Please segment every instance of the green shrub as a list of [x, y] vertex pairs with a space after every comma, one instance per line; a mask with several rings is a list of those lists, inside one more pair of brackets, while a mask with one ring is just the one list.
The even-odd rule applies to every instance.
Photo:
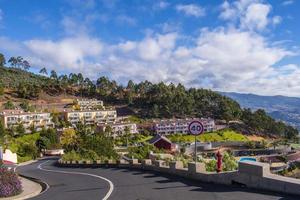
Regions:
[[63, 155], [62, 158], [64, 161], [75, 161], [82, 160], [82, 158], [80, 154], [75, 152], [74, 150], [69, 152], [68, 152]]
[[12, 101], [7, 101], [7, 102], [3, 104], [5, 110], [6, 109], [15, 109], [15, 106]]
[[131, 147], [127, 150], [129, 150], [128, 157], [137, 159], [141, 160], [143, 159], [147, 159], [151, 151], [155, 153], [158, 153], [163, 152], [155, 147], [156, 146], [150, 145], [145, 145], [143, 146], [135, 147]]
[[216, 167], [217, 161], [214, 159], [211, 160], [205, 163], [206, 171], [211, 172], [215, 172], [216, 171]]
[[223, 171], [232, 171], [237, 170], [238, 166], [238, 164], [235, 158], [230, 153], [226, 152], [223, 153], [223, 157], [222, 159], [223, 163], [222, 165]]

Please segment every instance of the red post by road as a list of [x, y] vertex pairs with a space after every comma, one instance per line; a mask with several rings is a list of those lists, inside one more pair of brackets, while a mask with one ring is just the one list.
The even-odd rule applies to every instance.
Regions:
[[217, 157], [217, 171], [218, 173], [222, 171], [222, 155], [219, 150], [216, 155]]

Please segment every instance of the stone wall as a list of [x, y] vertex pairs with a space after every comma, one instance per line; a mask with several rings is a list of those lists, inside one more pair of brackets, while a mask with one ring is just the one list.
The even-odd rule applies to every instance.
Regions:
[[86, 161], [68, 162], [59, 160], [58, 165], [64, 167], [99, 167], [103, 166], [110, 167], [110, 166], [149, 170], [178, 176], [200, 181], [205, 182], [229, 185], [234, 184], [239, 184], [251, 188], [280, 192], [292, 194], [300, 195], [300, 180], [298, 179], [289, 178], [277, 175], [271, 174], [269, 164], [257, 162], [239, 162], [239, 167], [237, 171], [216, 173], [212, 172], [206, 172], [204, 163], [188, 163], [188, 168], [184, 168], [181, 161], [166, 163], [165, 161], [159, 160], [152, 161], [149, 159], [143, 160], [139, 163], [137, 159], [133, 159], [129, 161], [121, 160], [115, 162], [109, 161], [103, 162], [99, 161], [91, 162]]

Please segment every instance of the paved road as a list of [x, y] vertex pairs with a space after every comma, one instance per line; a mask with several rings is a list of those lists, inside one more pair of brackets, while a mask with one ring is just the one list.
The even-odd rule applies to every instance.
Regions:
[[137, 170], [133, 170], [114, 168], [58, 168], [53, 165], [56, 160], [42, 160], [32, 164], [18, 168], [18, 170], [21, 174], [33, 177], [41, 180], [47, 183], [49, 187], [45, 192], [32, 199], [37, 200], [98, 200], [102, 199], [117, 200], [190, 200], [198, 199], [207, 200], [279, 200], [285, 200], [300, 199], [300, 197], [290, 196], [286, 196], [281, 194], [271, 193], [263, 193], [258, 191], [235, 187], [196, 182], [152, 172], [144, 172]]

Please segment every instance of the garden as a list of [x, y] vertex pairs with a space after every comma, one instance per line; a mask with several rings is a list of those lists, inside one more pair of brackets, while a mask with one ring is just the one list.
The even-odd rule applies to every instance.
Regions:
[[0, 198], [3, 197], [8, 197], [17, 195], [21, 193], [22, 191], [22, 187], [21, 182], [17, 174], [12, 170], [10, 170], [2, 166], [1, 162], [0, 164]]

